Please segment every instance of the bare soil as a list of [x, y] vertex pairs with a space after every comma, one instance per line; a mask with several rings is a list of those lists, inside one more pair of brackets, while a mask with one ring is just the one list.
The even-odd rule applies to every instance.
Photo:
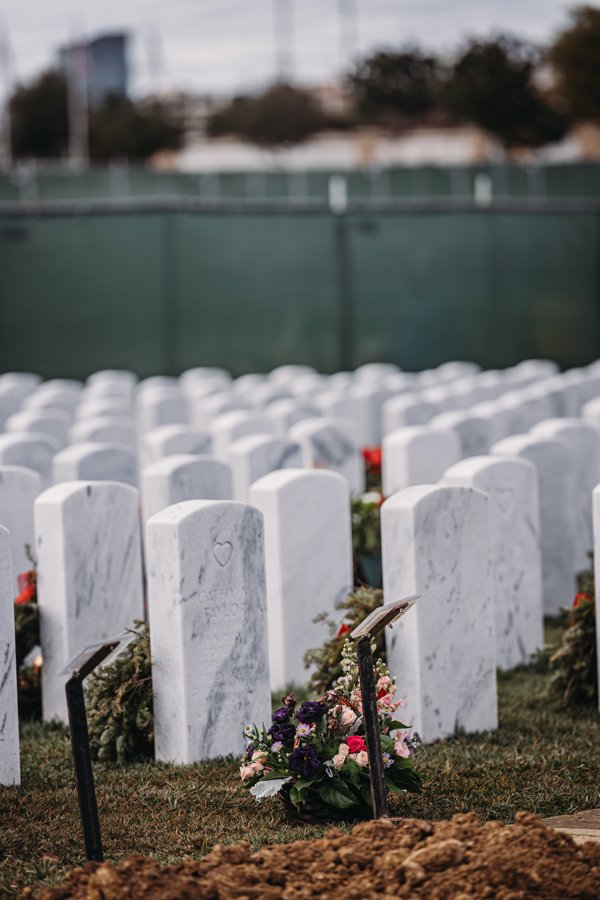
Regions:
[[496, 900], [519, 900], [529, 898], [596, 900], [600, 895], [600, 843], [575, 844], [570, 837], [545, 827], [537, 817], [528, 813], [519, 813], [513, 826], [493, 821], [482, 824], [474, 813], [456, 815], [449, 821], [429, 822], [415, 819], [367, 821], [356, 825], [350, 835], [334, 828], [321, 839], [270, 846], [253, 855], [247, 843], [229, 846], [216, 845], [209, 855], [198, 861], [186, 860], [175, 866], [162, 866], [148, 857], [134, 856], [121, 863], [88, 863], [85, 868], [73, 870], [64, 885], [38, 893], [39, 900], [135, 900], [148, 897], [170, 900], [303, 900], [314, 898], [321, 900], [364, 900], [368, 898], [426, 897], [430, 900], [489, 898]]

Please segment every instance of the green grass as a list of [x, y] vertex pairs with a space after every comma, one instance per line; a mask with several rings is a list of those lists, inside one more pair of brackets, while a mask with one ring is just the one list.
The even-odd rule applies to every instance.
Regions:
[[[427, 777], [423, 793], [392, 800], [393, 814], [435, 819], [473, 809], [484, 819], [497, 818], [510, 823], [519, 809], [531, 810], [544, 817], [600, 806], [600, 717], [595, 710], [566, 711], [551, 705], [545, 696], [549, 675], [529, 667], [499, 676], [500, 729], [493, 733], [458, 737], [418, 749], [418, 766]], [[97, 764], [94, 769], [106, 857], [115, 860], [140, 852], [168, 863], [205, 854], [216, 844], [248, 840], [255, 849], [270, 843], [312, 838], [322, 834], [323, 828], [289, 823], [276, 800], [259, 806], [240, 786], [235, 759], [180, 767], [145, 763], [121, 768]], [[82, 843], [67, 729], [57, 726], [26, 722], [22, 729], [22, 786], [17, 789], [0, 789], [0, 897], [19, 895], [27, 885], [41, 886], [61, 882], [69, 869], [82, 863]]]

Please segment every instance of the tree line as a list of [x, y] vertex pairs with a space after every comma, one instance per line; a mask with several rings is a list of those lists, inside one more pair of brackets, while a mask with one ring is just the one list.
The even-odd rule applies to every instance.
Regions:
[[[260, 145], [273, 147], [297, 143], [326, 128], [348, 129], [364, 125], [378, 125], [398, 134], [419, 125], [453, 125], [472, 122], [498, 138], [506, 148], [533, 147], [560, 139], [572, 124], [582, 120], [600, 123], [600, 9], [582, 5], [571, 12], [570, 23], [547, 48], [539, 48], [508, 34], [468, 41], [450, 62], [416, 47], [380, 50], [359, 61], [347, 75], [348, 111], [337, 115], [327, 114], [311, 92], [284, 82], [275, 84], [259, 95], [239, 95], [210, 114], [207, 131], [211, 136], [234, 135]], [[90, 159], [101, 163], [117, 157], [141, 161], [161, 149], [177, 149], [183, 141], [183, 124], [170, 106], [156, 98], [137, 102], [112, 95], [99, 107], [90, 111], [89, 128]], [[14, 157], [60, 158], [66, 154], [68, 142], [68, 105], [67, 86], [63, 74], [53, 71], [16, 90], [9, 102]]]

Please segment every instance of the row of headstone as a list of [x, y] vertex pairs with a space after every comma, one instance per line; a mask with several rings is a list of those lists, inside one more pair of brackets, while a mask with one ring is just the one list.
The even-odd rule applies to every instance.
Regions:
[[[243, 722], [267, 711], [271, 689], [304, 680], [303, 654], [322, 637], [312, 618], [323, 612], [335, 615], [335, 602], [347, 595], [352, 583], [351, 536], [347, 485], [342, 476], [329, 472], [290, 469], [266, 475], [251, 489], [253, 505], [229, 501], [188, 501], [172, 505], [153, 516], [147, 524], [148, 606], [152, 638], [157, 758], [180, 762], [241, 751], [242, 737], [232, 722]], [[49, 488], [35, 500], [35, 531], [42, 654], [42, 706], [44, 719], [67, 720], [63, 670], [68, 660], [87, 644], [112, 636], [143, 616], [142, 579], [137, 491], [121, 483], [74, 481]], [[3, 585], [7, 593], [6, 610], [12, 614], [12, 574], [3, 573]], [[263, 541], [263, 520], [267, 552], [266, 577]]]
[[[173, 685], [196, 687], [196, 697], [227, 696], [227, 704], [248, 703], [248, 687], [240, 697], [232, 681], [218, 687], [232, 660], [231, 647], [241, 654], [239, 671], [262, 672], [252, 696], [263, 697], [270, 686], [283, 687], [288, 680], [304, 680], [303, 651], [323, 638], [309, 632], [312, 613], [333, 612], [335, 600], [345, 594], [352, 579], [347, 474], [300, 470], [289, 459], [311, 459], [313, 468], [346, 464], [343, 451], [335, 461], [336, 444], [320, 447], [314, 440], [314, 422], [295, 422], [297, 441], [286, 441], [267, 433], [237, 436], [243, 462], [234, 479], [236, 453], [224, 446], [228, 461], [191, 454], [160, 459], [143, 471], [164, 466], [161, 489], [142, 476], [147, 535], [149, 571], [157, 558], [164, 533], [179, 551], [149, 572], [149, 611], [153, 615], [152, 584], [158, 596], [169, 596], [177, 628], [162, 629], [178, 646], [182, 657], [165, 666], [164, 715], [175, 716]], [[592, 426], [558, 419], [516, 446], [493, 445], [493, 457], [463, 460], [457, 432], [415, 425], [405, 443], [408, 478], [443, 479], [443, 485], [403, 490], [384, 505], [384, 584], [387, 599], [426, 587], [426, 603], [407, 619], [389, 653], [395, 665], [402, 665], [401, 684], [418, 673], [418, 684], [407, 692], [426, 739], [447, 735], [459, 726], [471, 731], [494, 727], [495, 706], [491, 700], [489, 672], [522, 662], [539, 639], [541, 618], [540, 543], [537, 485], [544, 483], [552, 497], [545, 508], [558, 510], [561, 495], [550, 490], [557, 467], [564, 463], [567, 446], [583, 466], [572, 494], [582, 536], [586, 525], [591, 547], [589, 497], [599, 456]], [[84, 640], [98, 639], [100, 624], [111, 634], [123, 624], [106, 598], [122, 595], [112, 576], [141, 604], [141, 563], [136, 491], [122, 485], [66, 484], [50, 489], [39, 500], [36, 514], [43, 640], [49, 649], [48, 675]], [[201, 675], [187, 643], [201, 623], [242, 613], [251, 581], [248, 568], [261, 569], [234, 527], [238, 514], [245, 521], [249, 540], [259, 557], [256, 508], [263, 513], [267, 555], [266, 588], [271, 678], [265, 678], [265, 654], [250, 667], [232, 621], [209, 627], [208, 649], [222, 626], [227, 628], [219, 672], [211, 663]], [[239, 752], [218, 736], [188, 741], [184, 735], [197, 700], [187, 695], [174, 731], [166, 724], [164, 757], [190, 762], [194, 755]], [[253, 507], [231, 502], [187, 503], [189, 490], [176, 491], [177, 461], [183, 467], [205, 462], [221, 468], [223, 486], [215, 500], [248, 499]], [[246, 584], [238, 600], [219, 606], [219, 597], [239, 597], [226, 578], [219, 575], [239, 550]], [[445, 697], [454, 667], [462, 687], [472, 677], [487, 701], [481, 705], [473, 692], [461, 688], [449, 703]], [[93, 542], [112, 533], [119, 537], [121, 551], [108, 545], [104, 560]], [[62, 384], [53, 386], [50, 400], [60, 396], [66, 410], [75, 391]], [[130, 500], [108, 501], [104, 489], [125, 491]], [[111, 505], [117, 518], [108, 523], [107, 512], [83, 516]], [[219, 482], [218, 467], [201, 492], [206, 493]], [[49, 711], [63, 688], [47, 692]], [[275, 472], [265, 457], [282, 453]], [[85, 630], [92, 607], [97, 617], [89, 633]], [[202, 545], [192, 552], [189, 542], [204, 534]], [[474, 596], [479, 595], [479, 620], [473, 620]], [[445, 633], [452, 637], [450, 649], [438, 640]], [[248, 705], [238, 721], [256, 716]], [[407, 671], [418, 646], [417, 668]], [[72, 628], [76, 636], [70, 645], [64, 635]], [[159, 580], [170, 570], [170, 587]], [[217, 718], [209, 703], [202, 713]], [[153, 384], [147, 391], [161, 390], [168, 385]], [[550, 535], [545, 557], [552, 559]], [[426, 442], [434, 431], [436, 444]], [[140, 589], [131, 591], [131, 577]]]

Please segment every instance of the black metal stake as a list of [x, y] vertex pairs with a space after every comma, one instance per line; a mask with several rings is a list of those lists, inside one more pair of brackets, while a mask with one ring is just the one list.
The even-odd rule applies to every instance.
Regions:
[[357, 640], [356, 645], [362, 699], [363, 715], [365, 726], [367, 747], [371, 780], [371, 792], [374, 818], [383, 818], [389, 815], [387, 796], [384, 778], [384, 766], [382, 754], [375, 691], [374, 665], [371, 647], [371, 635], [367, 634]]
[[80, 673], [75, 673], [65, 684], [73, 759], [76, 776], [80, 813], [87, 860], [104, 861], [92, 766], [83, 687], [83, 679]]

